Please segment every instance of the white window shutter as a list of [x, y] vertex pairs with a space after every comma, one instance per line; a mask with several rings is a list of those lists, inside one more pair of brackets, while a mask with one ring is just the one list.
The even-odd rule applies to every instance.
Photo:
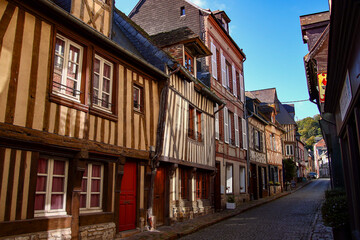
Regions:
[[243, 149], [247, 150], [248, 145], [247, 140], [247, 131], [246, 120], [244, 119], [242, 119], [242, 125], [243, 141]]
[[235, 132], [235, 143], [236, 147], [239, 147], [239, 133], [238, 120], [238, 116], [235, 112], [234, 114], [234, 118]]
[[241, 101], [242, 102], [244, 103], [244, 78], [242, 74], [240, 74], [240, 87]]
[[222, 74], [221, 72], [222, 76], [222, 85], [225, 87], [227, 87], [226, 82], [227, 81], [226, 76], [226, 61], [222, 51], [221, 49], [221, 66]]
[[216, 46], [212, 43], [214, 42], [211, 42], [211, 46], [212, 58], [212, 75], [216, 80], [217, 78], [217, 66], [216, 51]]
[[235, 96], [236, 98], [237, 94], [237, 90], [236, 77], [236, 71], [234, 65], [232, 65], [232, 75], [233, 89], [233, 93]]
[[[218, 111], [215, 115], [215, 139], [219, 139], [219, 114]], [[217, 111], [218, 109], [218, 105], [217, 103], [214, 109], [214, 111]]]
[[228, 111], [227, 107], [224, 107], [224, 139], [225, 143], [229, 143], [229, 123], [228, 125], [229, 120], [228, 115]]

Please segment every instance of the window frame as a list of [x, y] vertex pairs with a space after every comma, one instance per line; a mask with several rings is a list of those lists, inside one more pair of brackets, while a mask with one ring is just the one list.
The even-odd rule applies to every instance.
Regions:
[[[92, 97], [91, 104], [94, 108], [105, 111], [111, 113], [112, 113], [113, 105], [114, 105], [113, 100], [113, 94], [114, 74], [114, 68], [115, 64], [109, 60], [100, 55], [95, 53], [94, 56], [93, 60], [92, 83]], [[109, 101], [108, 103], [109, 107], [107, 108], [102, 106], [101, 104], [104, 100], [102, 98], [103, 88], [104, 68], [104, 64], [108, 64], [110, 67], [110, 79], [109, 88], [110, 86], [109, 93]], [[94, 101], [94, 88], [95, 90], [94, 83], [95, 67], [94, 67], [96, 59], [100, 61], [99, 71], [99, 79], [98, 98], [99, 104], [95, 104]]]
[[[37, 160], [43, 159], [47, 159], [47, 173], [39, 173], [37, 168], [37, 180], [39, 176], [46, 176], [46, 187], [45, 192], [35, 190], [35, 196], [38, 194], [45, 194], [45, 203], [44, 210], [36, 210], [34, 205], [34, 217], [54, 216], [61, 215], [67, 215], [66, 206], [67, 191], [68, 185], [68, 177], [69, 161], [66, 159], [45, 157], [41, 157]], [[51, 198], [52, 194], [58, 194], [61, 192], [52, 192], [52, 188], [53, 182], [54, 177], [64, 177], [64, 184], [63, 186], [64, 190], [61, 194], [63, 195], [63, 205], [61, 209], [51, 210]], [[54, 161], [61, 161], [65, 162], [64, 171], [64, 175], [54, 174]], [[34, 203], [37, 201], [35, 197]]]
[[[246, 167], [241, 165], [239, 167], [239, 192], [242, 193], [246, 193]], [[243, 170], [243, 177], [242, 174], [242, 168]]]
[[202, 126], [202, 112], [200, 111], [195, 107], [189, 104], [188, 115], [188, 138], [189, 138], [195, 141], [202, 142], [203, 142], [203, 138], [202, 131], [203, 127]]
[[[133, 100], [132, 102], [134, 111], [142, 113], [144, 109], [143, 94], [143, 88], [140, 86], [136, 84], [133, 84]], [[139, 106], [135, 107], [134, 92], [136, 88], [139, 92], [137, 102], [138, 102], [137, 105]]]
[[[184, 66], [193, 76], [195, 73], [194, 64], [195, 58], [192, 56], [191, 55], [186, 49], [184, 52]], [[190, 62], [192, 63], [188, 64], [188, 60], [192, 61]], [[189, 67], [190, 64], [190, 69]]]
[[[225, 181], [226, 185], [226, 194], [233, 194], [234, 192], [234, 188], [233, 190], [234, 185], [233, 180], [234, 173], [233, 164], [227, 163], [226, 166], [226, 172], [225, 170], [226, 176], [226, 183]], [[229, 180], [228, 168], [231, 168], [231, 177]], [[230, 183], [231, 183], [231, 186], [227, 185]]]
[[[104, 164], [98, 163], [87, 163], [87, 170], [88, 176], [86, 176], [87, 182], [87, 190], [86, 192], [80, 191], [80, 196], [84, 194], [86, 194], [86, 206], [85, 208], [81, 208], [81, 202], [79, 203], [79, 207], [80, 213], [101, 212], [103, 211], [103, 202], [104, 186], [103, 188], [104, 180]], [[91, 196], [93, 193], [91, 188], [92, 186], [92, 180], [95, 179], [100, 179], [100, 193], [99, 191], [100, 198], [99, 203], [99, 207], [91, 207]], [[94, 165], [100, 165], [101, 168], [100, 173], [100, 177], [93, 177], [92, 174], [92, 166]], [[84, 175], [82, 179], [83, 181], [84, 179]]]
[[294, 156], [293, 145], [291, 144], [285, 144], [285, 150], [286, 156]]
[[185, 16], [186, 15], [185, 6], [181, 6], [180, 9], [180, 16]]
[[189, 200], [189, 170], [187, 170], [183, 168], [179, 168], [180, 172], [180, 195], [181, 199], [185, 200]]
[[196, 199], [208, 199], [209, 197], [209, 178], [206, 172], [196, 172]]
[[[81, 94], [83, 94], [82, 90], [83, 81], [82, 76], [83, 68], [86, 64], [84, 64], [85, 47], [60, 33], [56, 33], [54, 40], [55, 41], [54, 46], [54, 53], [52, 69], [52, 78], [51, 76], [52, 86], [51, 93], [69, 100], [76, 102], [81, 103]], [[67, 76], [69, 60], [69, 55], [70, 45], [74, 46], [74, 47], [79, 49], [79, 57], [78, 55], [79, 60], [78, 67], [78, 77], [76, 89], [73, 89], [74, 92], [77, 92], [76, 96], [72, 96], [66, 93], [67, 86], [66, 83], [68, 76]], [[61, 76], [60, 83], [54, 82], [54, 75], [57, 74], [55, 68], [56, 56], [62, 56], [56, 53], [56, 44], [57, 38], [64, 42], [65, 46], [64, 48], [63, 65], [61, 71]], [[59, 91], [55, 90], [54, 84], [59, 84]], [[61, 87], [64, 86], [64, 88]]]

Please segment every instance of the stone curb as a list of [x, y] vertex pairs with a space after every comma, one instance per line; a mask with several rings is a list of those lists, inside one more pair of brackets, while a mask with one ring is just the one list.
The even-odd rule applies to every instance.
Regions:
[[135, 238], [125, 238], [128, 239], [159, 239], [172, 240], [189, 235], [198, 231], [205, 228], [225, 220], [235, 216], [252, 209], [263, 205], [283, 197], [291, 194], [301, 189], [313, 181], [310, 180], [295, 189], [288, 192], [284, 192], [278, 195], [270, 196], [273, 198], [266, 199], [258, 203], [254, 203], [242, 209], [241, 210], [241, 206], [233, 211], [227, 213], [223, 213], [222, 217], [220, 212], [220, 216], [214, 219], [209, 221], [205, 221], [204, 223], [199, 223], [199, 225], [195, 225], [191, 228], [180, 232], [176, 229], [164, 232], [158, 235], [138, 236], [138, 238], [134, 237]]

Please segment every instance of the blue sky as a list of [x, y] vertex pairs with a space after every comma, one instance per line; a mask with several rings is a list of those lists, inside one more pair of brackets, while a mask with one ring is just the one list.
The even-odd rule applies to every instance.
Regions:
[[[307, 87], [303, 60], [303, 56], [307, 54], [307, 45], [303, 44], [300, 25], [299, 16], [318, 12], [327, 11], [329, 8], [327, 0], [275, 0], [275, 1], [263, 0], [191, 0], [197, 5], [204, 8], [213, 10], [224, 10], [231, 20], [230, 25], [230, 34], [240, 48], [242, 48], [247, 57], [244, 66], [245, 89], [248, 91], [275, 87], [277, 90], [278, 98], [283, 102], [308, 99]], [[306, 102], [295, 103], [296, 121], [319, 113], [316, 105], [308, 101]], [[128, 15], [139, 0], [116, 0], [116, 7]]]

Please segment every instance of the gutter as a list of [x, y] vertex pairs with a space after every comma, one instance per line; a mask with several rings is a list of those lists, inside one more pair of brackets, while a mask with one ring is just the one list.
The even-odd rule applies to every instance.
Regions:
[[132, 53], [119, 45], [110, 39], [80, 20], [75, 17], [69, 13], [65, 11], [54, 3], [50, 1], [46, 0], [37, 0], [37, 2], [53, 11], [57, 14], [69, 21], [73, 25], [83, 29], [89, 34], [93, 36], [91, 37], [97, 38], [107, 45], [114, 49], [120, 53], [120, 55], [124, 55], [129, 58], [136, 63], [144, 66], [156, 74], [160, 76], [166, 80], [169, 76], [159, 69], [148, 63], [148, 62]]

